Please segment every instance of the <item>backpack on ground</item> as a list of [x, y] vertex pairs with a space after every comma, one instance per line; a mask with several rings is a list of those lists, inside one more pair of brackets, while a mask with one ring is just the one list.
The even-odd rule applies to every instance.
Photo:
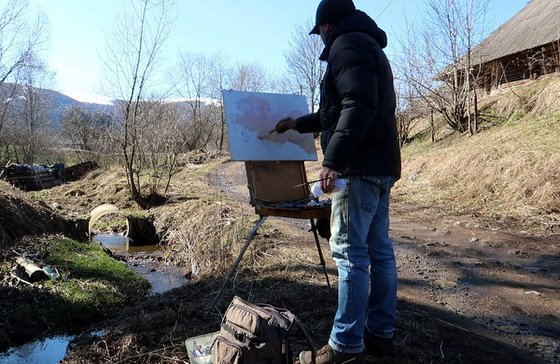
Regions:
[[251, 304], [235, 296], [225, 313], [221, 325], [220, 333], [216, 338], [213, 345], [213, 364], [293, 364], [293, 357], [289, 337], [290, 332], [295, 326], [302, 332], [311, 350], [315, 350], [309, 336], [295, 315], [287, 310], [264, 304]]

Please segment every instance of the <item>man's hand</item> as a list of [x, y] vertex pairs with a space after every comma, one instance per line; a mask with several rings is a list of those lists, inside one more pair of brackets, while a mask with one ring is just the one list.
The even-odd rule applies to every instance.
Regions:
[[334, 181], [338, 178], [339, 174], [339, 173], [327, 167], [322, 167], [321, 174], [320, 172], [321, 184], [321, 188], [324, 193], [329, 193], [333, 191], [335, 186], [334, 185]]
[[276, 125], [275, 129], [277, 133], [281, 134], [291, 129], [295, 129], [295, 121], [296, 120], [291, 117], [286, 117], [282, 119], [276, 124]]

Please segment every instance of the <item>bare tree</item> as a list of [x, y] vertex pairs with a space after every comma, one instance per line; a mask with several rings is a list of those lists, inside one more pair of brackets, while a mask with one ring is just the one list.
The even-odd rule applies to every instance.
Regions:
[[20, 75], [30, 59], [33, 58], [45, 40], [44, 35], [44, 28], [45, 22], [44, 17], [40, 14], [31, 24], [28, 19], [28, 1], [24, 0], [8, 0], [0, 2], [0, 121], [0, 135], [9, 115], [9, 105], [12, 101], [18, 89], [15, 85], [19, 82]]
[[177, 90], [180, 96], [184, 99], [188, 109], [188, 117], [185, 121], [188, 126], [188, 132], [185, 141], [185, 145], [188, 150], [191, 150], [208, 147], [211, 140], [215, 140], [219, 138], [220, 124], [219, 116], [220, 112], [218, 103], [212, 99], [214, 69], [213, 68], [213, 59], [202, 55], [186, 54], [181, 55], [181, 63], [179, 67], [181, 81]]
[[288, 71], [285, 71], [271, 76], [270, 85], [271, 91], [273, 92], [285, 94], [302, 94], [301, 88], [294, 83], [292, 78], [292, 74]]
[[94, 133], [95, 129], [92, 116], [79, 107], [72, 107], [62, 115], [63, 134], [76, 148], [87, 151], [92, 150], [93, 148], [92, 144], [95, 139]]
[[304, 24], [296, 27], [290, 42], [290, 49], [286, 52], [285, 57], [290, 77], [291, 88], [298, 94], [306, 95], [311, 111], [316, 111], [318, 108], [320, 90], [320, 84], [325, 72], [326, 65], [322, 63], [319, 59], [324, 46], [320, 37], [316, 36], [310, 36], [309, 31], [312, 27], [312, 23], [308, 21]]
[[484, 17], [489, 0], [428, 0], [428, 13], [420, 27], [409, 26], [409, 37], [403, 44], [402, 58], [398, 68], [399, 76], [411, 84], [418, 98], [441, 115], [450, 127], [461, 132], [468, 130], [472, 133], [476, 132], [478, 126], [477, 115], [476, 78], [479, 73], [473, 70], [476, 60], [472, 60], [472, 52], [475, 45], [479, 43], [487, 32]]
[[415, 121], [421, 117], [421, 110], [419, 108], [414, 91], [410, 84], [398, 79], [395, 82], [397, 97], [397, 104], [396, 117], [398, 134], [401, 147], [409, 141], [411, 132], [415, 124]]
[[261, 66], [255, 63], [239, 63], [233, 70], [230, 76], [230, 81], [229, 83], [232, 89], [240, 91], [259, 92], [263, 91], [267, 86], [269, 79], [269, 77], [265, 69]]
[[39, 155], [45, 152], [53, 142], [52, 135], [49, 131], [49, 124], [48, 111], [51, 107], [51, 102], [45, 96], [43, 90], [44, 82], [49, 75], [45, 64], [39, 59], [30, 54], [26, 60], [24, 69], [22, 67], [21, 83], [18, 87], [18, 101], [13, 108], [15, 112], [12, 120], [15, 122], [10, 126], [13, 135], [12, 146], [18, 160], [28, 163], [33, 163], [37, 161]]
[[106, 151], [107, 137], [107, 131], [109, 130], [110, 118], [108, 114], [101, 112], [95, 112], [87, 111], [79, 107], [72, 107], [62, 115], [62, 135], [66, 144], [71, 143], [73, 148], [77, 151], [80, 156], [88, 159], [92, 157], [97, 160], [99, 154]]
[[218, 101], [220, 126], [218, 145], [217, 146], [218, 150], [224, 150], [226, 146], [226, 123], [223, 105], [223, 100], [222, 91], [228, 88], [227, 80], [230, 76], [231, 70], [228, 64], [227, 59], [220, 54], [218, 54], [212, 57], [211, 68], [211, 80], [210, 95], [212, 99]]
[[151, 135], [146, 134], [148, 126], [157, 121], [147, 116], [155, 114], [149, 110], [160, 103], [146, 102], [148, 98], [154, 98], [152, 77], [160, 65], [158, 61], [169, 34], [171, 24], [170, 15], [173, 2], [165, 0], [131, 0], [131, 11], [119, 19], [115, 31], [109, 39], [109, 46], [105, 63], [107, 67], [107, 79], [109, 87], [116, 99], [120, 100], [118, 106], [119, 112], [117, 133], [129, 189], [132, 197], [139, 206], [145, 208], [150, 206], [158, 197], [155, 193], [150, 196], [145, 196], [142, 191], [142, 181], [146, 160], [143, 147], [151, 142], [156, 135]]
[[[185, 112], [177, 103], [172, 103], [161, 100], [156, 100], [152, 101], [145, 101], [144, 104], [152, 104], [146, 110], [145, 119], [152, 121], [146, 126], [143, 151], [139, 157], [143, 160], [142, 164], [147, 166], [150, 171], [149, 190], [149, 195], [158, 195], [162, 194], [166, 196], [172, 177], [175, 173], [179, 155], [184, 151], [185, 147], [184, 141], [181, 137], [183, 120], [180, 114]], [[157, 134], [156, 138], [152, 137]]]
[[[468, 129], [471, 135], [475, 134], [478, 130], [479, 121], [478, 98], [478, 79], [481, 73], [482, 60], [478, 59], [473, 59], [473, 52], [474, 48], [483, 38], [487, 33], [484, 27], [485, 20], [488, 4], [488, 0], [467, 0], [463, 11], [464, 16], [459, 18], [461, 21], [460, 28], [464, 29], [462, 42], [465, 46], [464, 53], [462, 60], [463, 67], [462, 72], [465, 91], [467, 101], [466, 103], [468, 123]], [[473, 73], [475, 63], [477, 70]]]

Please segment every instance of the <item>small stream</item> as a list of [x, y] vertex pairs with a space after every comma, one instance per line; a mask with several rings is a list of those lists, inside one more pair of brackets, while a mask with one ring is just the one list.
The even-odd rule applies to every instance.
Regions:
[[93, 242], [102, 244], [106, 248], [110, 250], [116, 255], [125, 257], [130, 267], [150, 282], [151, 286], [150, 295], [160, 294], [172, 289], [177, 288], [187, 283], [185, 276], [188, 273], [186, 269], [166, 264], [164, 260], [163, 253], [157, 245], [130, 245], [128, 238], [122, 235], [107, 235], [104, 234], [93, 236]]
[[[149, 281], [151, 285], [149, 295], [155, 295], [160, 294], [188, 283], [186, 277], [187, 271], [183, 268], [176, 267], [166, 263], [163, 256], [163, 252], [155, 245], [138, 246], [129, 244], [129, 239], [122, 235], [101, 234], [93, 237], [93, 243], [101, 244], [115, 255], [125, 258], [129, 267]], [[0, 364], [57, 364], [65, 357], [69, 343], [76, 337], [74, 336], [61, 335], [26, 344], [18, 348], [13, 348], [4, 353], [0, 354]], [[96, 336], [102, 335], [101, 330], [90, 334]]]
[[75, 336], [57, 336], [51, 338], [26, 344], [18, 348], [12, 348], [7, 353], [0, 355], [0, 363], [11, 364], [17, 364], [21, 363], [32, 364], [44, 364], [57, 363], [65, 357], [67, 348], [69, 343]]

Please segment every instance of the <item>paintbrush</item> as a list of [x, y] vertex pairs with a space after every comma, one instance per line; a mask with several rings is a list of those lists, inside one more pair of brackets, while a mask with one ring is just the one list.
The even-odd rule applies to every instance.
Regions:
[[[303, 186], [308, 185], [325, 180], [330, 178], [331, 177], [327, 177], [319, 179], [311, 181], [310, 181], [296, 185], [293, 187], [295, 188]], [[342, 175], [338, 175], [337, 178], [339, 178], [339, 179], [343, 177]]]
[[271, 130], [267, 133], [263, 135], [258, 135], [258, 138], [261, 139], [265, 138], [266, 136], [270, 135], [275, 132], [276, 132], [276, 128], [275, 128]]

